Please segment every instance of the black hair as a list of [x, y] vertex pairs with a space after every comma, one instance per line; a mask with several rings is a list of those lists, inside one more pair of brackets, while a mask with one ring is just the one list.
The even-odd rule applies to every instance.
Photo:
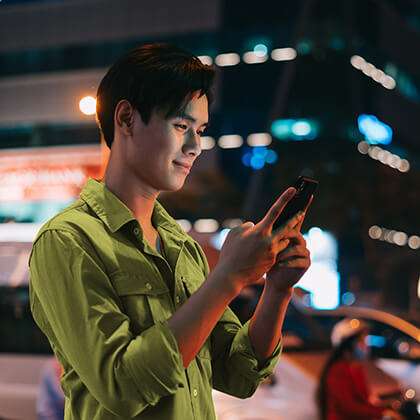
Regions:
[[327, 420], [327, 394], [326, 383], [328, 374], [333, 364], [339, 361], [344, 358], [346, 352], [353, 353], [355, 349], [356, 344], [358, 340], [364, 331], [362, 331], [349, 337], [344, 340], [335, 348], [331, 352], [322, 370], [317, 390], [316, 391], [316, 400], [318, 408], [319, 418], [321, 420]]
[[163, 43], [153, 43], [140, 46], [128, 52], [113, 64], [100, 82], [97, 92], [96, 117], [99, 128], [104, 139], [110, 149], [114, 138], [114, 115], [116, 106], [120, 100], [125, 99], [138, 111], [144, 123], [148, 125], [153, 111], [163, 112], [166, 118], [179, 112], [190, 100], [194, 92], [199, 91], [201, 96], [206, 95], [210, 106], [213, 99], [211, 88], [214, 80], [215, 71], [211, 66], [203, 64], [198, 58], [189, 52], [171, 44]]

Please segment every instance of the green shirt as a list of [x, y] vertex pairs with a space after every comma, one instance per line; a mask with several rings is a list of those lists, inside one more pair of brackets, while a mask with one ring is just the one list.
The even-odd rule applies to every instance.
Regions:
[[250, 342], [248, 332], [249, 321], [243, 325], [228, 307], [194, 360], [184, 369], [176, 339], [169, 328], [167, 321], [174, 313], [204, 282], [209, 272], [207, 260], [199, 244], [183, 231], [157, 200], [153, 211], [152, 222], [162, 239], [163, 255], [157, 252], [143, 238], [141, 227], [129, 208], [108, 189], [103, 182], [90, 178], [80, 194], [80, 198], [44, 224], [35, 238], [29, 261], [31, 310], [37, 324], [46, 335], [56, 356], [64, 369], [61, 383], [65, 396], [65, 420], [147, 419], [184, 420], [210, 420], [216, 418], [212, 397], [212, 388], [242, 398], [252, 396], [261, 381], [272, 373], [281, 351], [280, 342], [270, 358], [259, 364]]

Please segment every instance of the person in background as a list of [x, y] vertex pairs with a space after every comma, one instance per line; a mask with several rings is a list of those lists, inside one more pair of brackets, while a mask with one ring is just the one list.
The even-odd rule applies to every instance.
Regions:
[[317, 392], [317, 401], [321, 420], [351, 420], [404, 419], [399, 413], [391, 409], [374, 404], [368, 385], [364, 366], [361, 362], [367, 359], [369, 353], [369, 349], [366, 343], [366, 339], [369, 329], [367, 324], [360, 320], [346, 318], [337, 323], [334, 327], [331, 336], [333, 349], [322, 371]]
[[54, 358], [47, 362], [43, 370], [39, 391], [36, 404], [37, 420], [64, 420], [64, 395], [60, 383], [60, 379], [64, 370], [56, 358]]

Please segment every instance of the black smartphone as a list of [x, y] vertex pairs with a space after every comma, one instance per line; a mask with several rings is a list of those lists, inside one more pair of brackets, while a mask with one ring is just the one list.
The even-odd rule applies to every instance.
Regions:
[[298, 212], [305, 209], [310, 199], [311, 195], [314, 195], [317, 189], [318, 185], [318, 181], [308, 177], [300, 176], [297, 180], [295, 184], [292, 186], [296, 188], [296, 193], [293, 197], [287, 204], [273, 226], [273, 230], [277, 229]]

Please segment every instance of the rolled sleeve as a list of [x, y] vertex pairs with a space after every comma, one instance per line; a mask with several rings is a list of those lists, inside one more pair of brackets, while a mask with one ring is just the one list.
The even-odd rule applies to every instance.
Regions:
[[[155, 405], [159, 400], [162, 395], [167, 395], [175, 393], [178, 387], [183, 387], [183, 362], [179, 351], [178, 344], [166, 321], [161, 321], [131, 341], [123, 357], [123, 365], [127, 366], [130, 374], [136, 384], [138, 389], [142, 389], [143, 394], [150, 405]], [[147, 383], [147, 388], [143, 385]]]
[[135, 337], [131, 331], [129, 317], [122, 311], [119, 298], [99, 258], [90, 244], [68, 231], [51, 229], [43, 232], [35, 241], [30, 258], [30, 294], [31, 308], [35, 321], [47, 336], [58, 357], [68, 369], [73, 369], [94, 398], [107, 410], [116, 415], [125, 418], [133, 418], [162, 397], [175, 393], [182, 380], [183, 366], [175, 338], [165, 323], [156, 324]]
[[260, 360], [257, 355], [256, 355], [251, 343], [249, 336], [249, 329], [250, 319], [237, 331], [232, 343], [229, 355], [230, 362], [234, 367], [234, 369], [238, 371], [251, 382], [259, 383], [273, 373], [282, 350], [282, 345], [280, 340], [269, 359]]
[[213, 377], [213, 388], [222, 392], [241, 398], [247, 398], [253, 395], [259, 384], [273, 372], [282, 350], [281, 342], [278, 343], [271, 356], [264, 360], [259, 360], [253, 349], [249, 336], [249, 327], [250, 319], [243, 326], [232, 310], [228, 307], [212, 332], [212, 355]]

